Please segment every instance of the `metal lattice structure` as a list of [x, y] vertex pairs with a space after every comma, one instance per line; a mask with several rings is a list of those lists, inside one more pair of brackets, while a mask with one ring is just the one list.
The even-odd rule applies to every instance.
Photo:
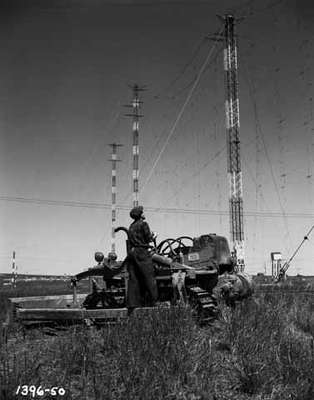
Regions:
[[117, 148], [123, 145], [115, 143], [113, 143], [108, 146], [110, 146], [112, 150], [111, 155], [112, 173], [111, 180], [111, 192], [112, 196], [111, 201], [111, 252], [114, 253], [116, 252], [115, 241], [115, 234], [116, 214], [116, 210], [117, 188], [117, 162], [121, 160], [117, 160]]
[[243, 194], [240, 149], [240, 137], [239, 130], [240, 126], [239, 113], [238, 83], [237, 58], [237, 48], [234, 30], [235, 21], [233, 15], [227, 14], [224, 18], [225, 28], [224, 39], [225, 43], [224, 54], [224, 63], [226, 94], [225, 104], [226, 116], [227, 144], [228, 162], [228, 170], [230, 190], [229, 202], [230, 222], [230, 231], [233, 248], [238, 270], [243, 271], [245, 266], [244, 261], [244, 238], [243, 215]]
[[133, 99], [130, 105], [125, 106], [133, 109], [131, 114], [124, 114], [127, 116], [132, 118], [132, 125], [133, 141], [132, 152], [133, 156], [132, 179], [133, 206], [133, 207], [138, 206], [139, 192], [139, 119], [144, 116], [140, 114], [140, 108], [142, 103], [139, 98], [139, 92], [145, 90], [145, 87], [140, 87], [136, 84], [131, 87], [133, 92]]

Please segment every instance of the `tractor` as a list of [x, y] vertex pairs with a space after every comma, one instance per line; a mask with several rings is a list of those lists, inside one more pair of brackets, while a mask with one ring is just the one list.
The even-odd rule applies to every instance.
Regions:
[[[151, 248], [159, 297], [157, 307], [169, 307], [180, 303], [191, 307], [196, 320], [201, 325], [205, 325], [216, 319], [219, 314], [218, 301], [220, 297], [229, 307], [234, 307], [238, 302], [251, 295], [253, 291], [252, 280], [246, 273], [234, 273], [235, 261], [231, 255], [228, 243], [225, 237], [210, 233], [194, 238], [187, 236], [165, 239]], [[39, 326], [47, 326], [57, 330], [58, 326], [81, 323], [100, 325], [104, 323], [113, 323], [128, 318], [129, 311], [126, 306], [126, 301], [128, 286], [127, 258], [123, 261], [117, 261], [116, 253], [110, 253], [106, 258], [102, 252], [95, 252], [95, 259], [97, 265], [72, 277], [73, 296], [69, 295], [29, 297], [11, 299], [13, 305], [12, 314], [13, 318], [28, 327]], [[86, 278], [90, 278], [90, 287], [89, 294], [78, 293], [78, 282]], [[135, 309], [133, 315], [154, 312], [154, 308], [146, 307], [144, 298], [143, 307]], [[120, 227], [115, 230], [129, 233], [126, 228]], [[97, 282], [97, 277], [102, 281]]]
[[[198, 323], [203, 325], [217, 318], [219, 312], [218, 308], [217, 297], [221, 294], [229, 305], [234, 306], [235, 301], [249, 296], [252, 292], [251, 281], [246, 277], [233, 274], [235, 263], [230, 251], [228, 242], [225, 237], [210, 233], [194, 238], [187, 236], [166, 239], [150, 248], [154, 265], [159, 297], [158, 304], [163, 305], [175, 305], [179, 303], [189, 304], [192, 308]], [[119, 315], [119, 309], [126, 308], [126, 295], [128, 278], [127, 265], [127, 258], [123, 261], [117, 261], [115, 253], [111, 253], [105, 258], [102, 252], [95, 252], [96, 266], [78, 274], [72, 280], [73, 286], [76, 287], [77, 282], [87, 277], [101, 276], [103, 280], [103, 288], [93, 279], [91, 291], [84, 300], [82, 305], [86, 310], [109, 309], [113, 316], [115, 309]], [[119, 226], [116, 231], [124, 231], [128, 236], [128, 229]], [[223, 282], [218, 292], [220, 277], [224, 277]], [[125, 245], [128, 249], [128, 239]]]

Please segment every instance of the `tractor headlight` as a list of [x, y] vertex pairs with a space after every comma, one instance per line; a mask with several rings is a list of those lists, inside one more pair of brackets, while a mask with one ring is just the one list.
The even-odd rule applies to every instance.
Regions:
[[101, 252], [95, 252], [95, 253], [94, 257], [96, 262], [99, 263], [101, 263], [104, 259], [104, 254]]

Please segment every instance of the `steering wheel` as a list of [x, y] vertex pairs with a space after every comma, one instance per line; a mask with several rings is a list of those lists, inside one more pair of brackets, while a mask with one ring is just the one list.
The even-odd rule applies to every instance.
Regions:
[[159, 254], [172, 258], [173, 258], [177, 257], [180, 252], [181, 249], [188, 249], [189, 246], [185, 245], [182, 240], [189, 240], [193, 242], [193, 238], [192, 238], [188, 236], [182, 236], [176, 239], [170, 238], [166, 239], [159, 243], [159, 244], [156, 249]]

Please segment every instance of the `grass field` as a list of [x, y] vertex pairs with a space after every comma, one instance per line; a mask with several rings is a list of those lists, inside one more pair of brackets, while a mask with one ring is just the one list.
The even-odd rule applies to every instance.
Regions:
[[44, 336], [39, 330], [29, 332], [25, 335], [17, 329], [7, 344], [2, 344], [0, 352], [0, 399], [32, 398], [14, 394], [19, 385], [33, 385], [48, 388], [55, 386], [65, 388], [65, 395], [57, 397], [41, 396], [40, 398], [131, 400], [161, 399], [166, 400], [186, 399], [193, 400], [247, 400], [314, 400], [314, 297], [281, 293], [261, 295], [242, 303], [235, 311], [222, 307], [222, 316], [212, 327], [200, 328], [195, 325], [189, 308], [173, 309], [161, 309], [154, 314], [137, 318], [131, 317], [126, 323], [102, 328], [73, 328], [57, 337]]

